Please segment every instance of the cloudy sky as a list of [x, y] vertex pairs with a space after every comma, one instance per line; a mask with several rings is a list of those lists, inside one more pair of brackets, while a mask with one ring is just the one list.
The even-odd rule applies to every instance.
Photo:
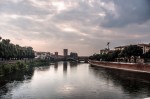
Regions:
[[70, 51], [77, 52], [81, 55], [90, 55], [94, 53], [98, 53], [100, 49], [106, 48], [107, 42], [110, 42], [110, 47], [112, 48], [116, 46], [128, 44], [143, 43], [150, 43], [150, 0], [0, 0], [0, 35], [2, 38], [6, 38], [10, 39], [12, 43], [19, 44], [22, 46], [31, 46], [37, 51], [46, 51], [53, 52], [58, 51], [61, 55], [64, 48], [68, 48]]

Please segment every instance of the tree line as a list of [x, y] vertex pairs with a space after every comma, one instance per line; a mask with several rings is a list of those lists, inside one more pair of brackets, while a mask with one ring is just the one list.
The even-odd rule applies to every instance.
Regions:
[[116, 50], [112, 52], [110, 52], [103, 54], [95, 54], [89, 57], [89, 59], [93, 60], [104, 61], [116, 61], [116, 58], [126, 58], [130, 60], [131, 57], [133, 56], [135, 59], [140, 56], [140, 58], [146, 59], [150, 59], [150, 49], [148, 52], [144, 53], [143, 52], [142, 48], [136, 45], [131, 45], [127, 47], [125, 47], [122, 51], [120, 50]]
[[30, 58], [31, 59], [35, 57], [33, 48], [31, 47], [22, 47], [18, 45], [16, 45], [12, 43], [11, 44], [9, 39], [2, 39], [2, 37], [0, 37], [0, 60], [20, 60], [26, 58]]

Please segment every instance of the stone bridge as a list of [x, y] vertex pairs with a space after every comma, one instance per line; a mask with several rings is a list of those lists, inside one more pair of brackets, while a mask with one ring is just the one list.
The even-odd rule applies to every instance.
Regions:
[[87, 56], [78, 56], [78, 62], [81, 62], [88, 63], [89, 57]]
[[67, 60], [71, 61], [75, 61], [87, 63], [89, 58], [88, 56], [79, 56], [75, 58], [71, 57], [68, 57]]

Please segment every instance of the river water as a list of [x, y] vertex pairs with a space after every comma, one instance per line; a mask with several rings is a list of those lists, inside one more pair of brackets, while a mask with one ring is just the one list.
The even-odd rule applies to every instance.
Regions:
[[6, 83], [2, 84], [0, 88], [0, 99], [141, 99], [145, 98], [150, 97], [150, 84], [148, 81], [144, 81], [139, 79], [137, 74], [128, 73], [120, 71], [112, 70], [90, 66], [90, 65], [85, 63], [65, 62], [58, 62], [53, 65], [49, 66], [35, 67], [33, 71], [28, 75], [23, 75], [19, 74], [8, 77]]

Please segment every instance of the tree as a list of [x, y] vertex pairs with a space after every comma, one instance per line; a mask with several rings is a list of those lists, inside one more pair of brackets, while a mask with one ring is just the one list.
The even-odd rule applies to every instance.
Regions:
[[[128, 58], [130, 61], [131, 56], [134, 56], [134, 60], [135, 58], [134, 62], [136, 60], [137, 56], [142, 56], [143, 55], [143, 51], [142, 48], [136, 45], [129, 45], [131, 46], [125, 47], [123, 51], [117, 50], [116, 50], [112, 52], [110, 52], [106, 54], [95, 54], [92, 56], [90, 56], [91, 61], [92, 60], [96, 60], [109, 61], [115, 61], [115, 59], [121, 57]], [[150, 51], [148, 55], [150, 56]]]
[[17, 59], [30, 58], [34, 58], [35, 56], [34, 55], [34, 51], [32, 47], [22, 47], [18, 45], [15, 45], [9, 42], [11, 41], [8, 39], [2, 39], [0, 36], [0, 57], [3, 61], [4, 58], [4, 60]]
[[136, 45], [131, 45], [127, 47], [125, 47], [124, 51], [123, 49], [123, 54], [128, 57], [135, 56], [141, 56], [143, 52], [142, 48]]
[[99, 61], [102, 57], [102, 55], [100, 54], [93, 54], [93, 55], [89, 57], [89, 59], [94, 60], [98, 60]]
[[150, 59], [150, 49], [148, 52], [144, 53], [143, 57], [149, 59]]
[[119, 57], [120, 51], [118, 50], [113, 51], [112, 53], [108, 53], [107, 61], [115, 61], [115, 59]]
[[124, 50], [122, 52], [122, 56], [127, 57], [130, 61], [131, 56], [135, 56], [133, 57], [136, 58], [136, 56], [142, 56], [143, 52], [142, 48], [136, 45], [131, 45], [129, 46], [124, 48]]
[[2, 45], [0, 41], [0, 58], [2, 58]]

